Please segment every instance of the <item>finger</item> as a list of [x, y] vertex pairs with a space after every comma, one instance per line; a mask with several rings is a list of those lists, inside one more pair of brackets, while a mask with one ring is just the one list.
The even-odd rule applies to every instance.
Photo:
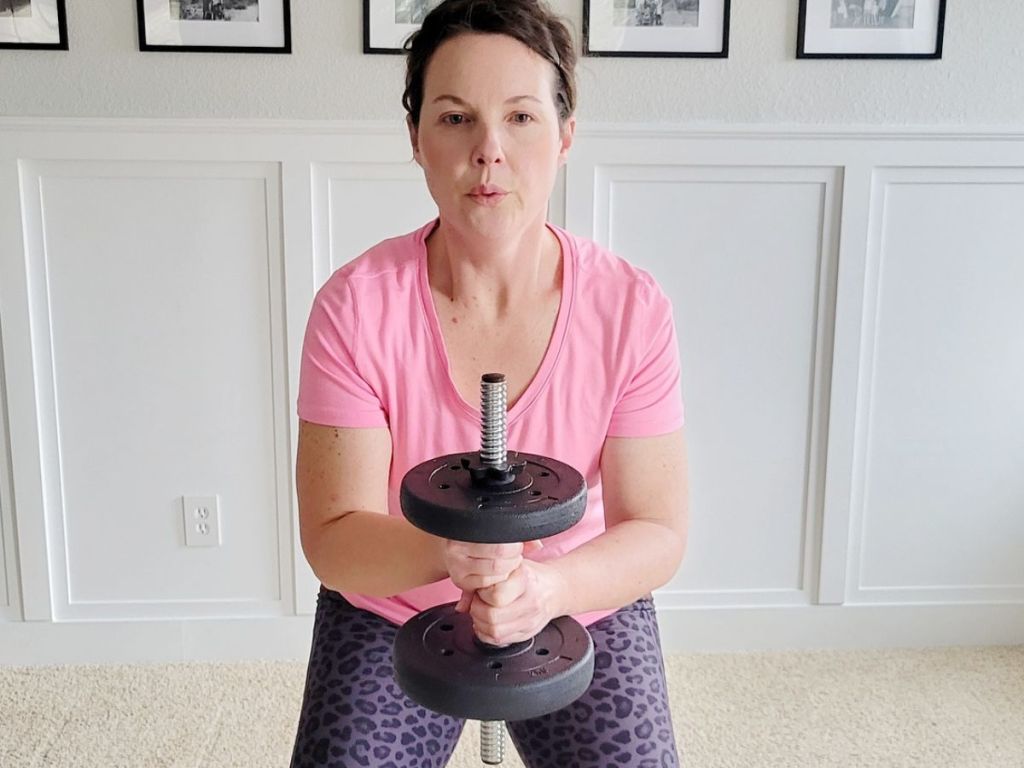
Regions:
[[500, 648], [510, 645], [515, 640], [505, 640], [489, 635], [483, 635], [477, 634], [477, 638], [483, 643]]
[[470, 560], [470, 566], [471, 570], [479, 575], [492, 576], [500, 576], [504, 578], [517, 569], [522, 565], [523, 559], [520, 555], [510, 558], [490, 559]]
[[461, 589], [475, 592], [503, 582], [508, 578], [505, 574], [498, 575], [484, 576], [473, 574], [459, 576], [457, 575], [451, 575], [452, 582]]
[[495, 559], [512, 558], [521, 556], [524, 546], [521, 542], [496, 544], [487, 544], [451, 541], [450, 543], [459, 545], [453, 548], [469, 557], [484, 559]]
[[516, 550], [502, 554], [489, 554], [472, 548], [480, 545], [471, 545], [450, 541], [446, 545], [445, 555], [446, 565], [451, 572], [477, 573], [488, 575], [498, 573], [504, 573], [515, 569], [522, 561], [522, 545], [516, 545]]
[[525, 582], [515, 576], [478, 591], [478, 596], [481, 601], [492, 607], [500, 608], [509, 606], [521, 597], [525, 592]]
[[512, 574], [519, 570], [519, 566], [510, 562], [507, 566], [495, 569], [486, 568], [487, 573], [481, 573], [472, 566], [465, 568], [455, 568], [449, 574], [454, 584], [462, 589], [475, 590], [483, 589], [507, 580]]
[[521, 555], [516, 555], [508, 558], [475, 558], [473, 557], [465, 558], [464, 562], [468, 571], [474, 573], [482, 575], [492, 575], [500, 573], [506, 573], [519, 567], [522, 563], [523, 559]]
[[485, 643], [496, 646], [504, 646], [532, 638], [536, 633], [509, 625], [497, 625], [493, 627], [478, 627], [474, 626], [474, 631], [478, 639]]
[[478, 606], [478, 601], [474, 601], [470, 614], [472, 618], [473, 631], [477, 638], [486, 643], [493, 645], [500, 645], [504, 644], [501, 637], [501, 625], [487, 617], [478, 616], [482, 612]]
[[497, 608], [488, 604], [482, 600], [478, 592], [474, 598], [469, 611], [475, 631], [480, 634], [499, 639], [505, 638], [512, 632], [516, 632], [533, 623], [531, 614], [515, 606], [509, 607]]
[[449, 562], [448, 566], [450, 578], [461, 588], [468, 589], [478, 589], [505, 580], [512, 573], [522, 566], [522, 557], [503, 560], [491, 560], [459, 559]]
[[475, 594], [472, 590], [463, 590], [462, 595], [457, 603], [454, 610], [459, 613], [464, 613], [469, 610]]

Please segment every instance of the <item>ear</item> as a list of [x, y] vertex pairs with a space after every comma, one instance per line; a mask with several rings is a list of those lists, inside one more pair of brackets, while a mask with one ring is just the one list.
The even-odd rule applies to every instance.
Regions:
[[411, 116], [407, 116], [406, 122], [413, 154], [413, 158], [419, 165], [420, 161], [420, 156], [418, 140], [418, 128], [413, 122]]
[[567, 162], [569, 151], [573, 143], [576, 124], [576, 120], [575, 116], [570, 116], [564, 123], [561, 128], [560, 134], [560, 146], [558, 158], [558, 163], [559, 167], [564, 166]]

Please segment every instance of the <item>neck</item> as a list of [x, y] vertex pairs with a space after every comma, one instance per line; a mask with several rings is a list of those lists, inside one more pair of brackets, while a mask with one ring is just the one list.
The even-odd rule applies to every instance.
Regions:
[[561, 287], [561, 249], [557, 238], [542, 221], [513, 238], [487, 239], [474, 238], [445, 225], [443, 220], [427, 239], [429, 280], [433, 291], [464, 311], [471, 312], [486, 321], [496, 321], [537, 303], [538, 299]]

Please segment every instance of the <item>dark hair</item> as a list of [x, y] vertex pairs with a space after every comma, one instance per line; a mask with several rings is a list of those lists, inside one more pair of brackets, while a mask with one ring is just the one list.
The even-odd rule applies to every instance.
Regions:
[[570, 32], [564, 23], [539, 0], [443, 0], [425, 18], [420, 28], [406, 41], [407, 61], [406, 85], [402, 102], [413, 124], [418, 126], [423, 99], [426, 69], [434, 53], [447, 40], [467, 32], [505, 35], [514, 38], [554, 65], [557, 77], [554, 97], [560, 120], [564, 121], [572, 115], [576, 106], [576, 87], [574, 75], [576, 56]]

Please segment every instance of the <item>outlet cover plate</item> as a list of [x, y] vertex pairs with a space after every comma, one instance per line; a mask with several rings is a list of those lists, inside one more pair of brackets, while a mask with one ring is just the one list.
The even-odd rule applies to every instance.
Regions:
[[182, 509], [185, 532], [185, 545], [191, 547], [215, 547], [221, 544], [221, 530], [219, 510], [219, 496], [182, 496]]

